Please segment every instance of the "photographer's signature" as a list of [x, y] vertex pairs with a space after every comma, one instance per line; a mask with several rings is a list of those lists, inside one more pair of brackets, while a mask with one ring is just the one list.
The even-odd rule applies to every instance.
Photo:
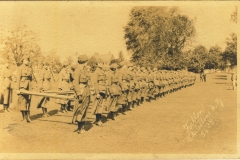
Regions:
[[188, 121], [183, 125], [183, 127], [186, 131], [187, 134], [184, 139], [185, 142], [191, 142], [195, 136], [199, 134], [204, 137], [205, 137], [212, 125], [214, 125], [214, 121], [212, 120], [211, 116], [214, 112], [216, 110], [220, 107], [224, 107], [224, 106], [221, 100], [217, 99], [215, 99], [214, 103], [208, 106], [207, 111], [203, 106], [201, 110], [196, 113], [194, 111], [193, 114], [190, 120], [186, 120]]

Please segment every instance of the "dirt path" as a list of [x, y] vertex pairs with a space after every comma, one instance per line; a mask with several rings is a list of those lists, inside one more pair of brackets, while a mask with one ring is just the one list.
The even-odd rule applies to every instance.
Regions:
[[64, 114], [55, 113], [59, 106], [54, 105], [51, 112], [52, 116], [48, 118], [39, 118], [40, 110], [33, 108], [31, 112], [33, 120], [31, 124], [21, 122], [21, 117], [19, 112], [15, 111], [5, 114], [0, 112], [1, 122], [1, 130], [0, 151], [3, 153], [41, 153], [45, 152], [72, 153], [139, 153], [162, 154], [204, 154], [231, 154], [236, 153], [237, 145], [237, 91], [230, 90], [230, 75], [220, 73], [207, 75], [207, 83], [197, 81], [195, 85], [171, 94], [157, 101], [147, 102], [131, 111], [126, 115], [119, 115], [116, 121], [111, 120], [106, 122], [103, 127], [92, 126], [90, 122], [94, 117], [89, 109], [87, 132], [81, 135], [74, 132], [78, 127], [70, 123], [71, 121], [72, 112]]

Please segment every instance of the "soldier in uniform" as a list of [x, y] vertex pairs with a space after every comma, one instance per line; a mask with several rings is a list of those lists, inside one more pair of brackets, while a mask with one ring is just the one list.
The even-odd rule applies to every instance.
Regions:
[[107, 88], [108, 87], [107, 80], [107, 76], [104, 71], [103, 69], [104, 65], [103, 61], [100, 60], [98, 63], [98, 66], [93, 75], [93, 77], [92, 81], [95, 91], [96, 95], [93, 101], [94, 101], [94, 106], [92, 107], [96, 108], [94, 113], [96, 116], [96, 121], [93, 123], [96, 124], [97, 126], [101, 126], [102, 124], [102, 116], [103, 110], [106, 104], [105, 101], [106, 103], [108, 95]]
[[148, 90], [148, 96], [147, 94], [149, 101], [150, 102], [152, 98], [155, 98], [154, 93], [155, 86], [154, 83], [154, 76], [150, 67], [149, 66], [147, 72], [147, 76]]
[[12, 76], [12, 71], [10, 71], [9, 66], [9, 65], [7, 62], [5, 65], [5, 68], [3, 68], [2, 75], [1, 77], [3, 78], [2, 80], [2, 84], [1, 88], [2, 86], [3, 98], [3, 109], [4, 113], [6, 111], [10, 112], [9, 106], [11, 97], [11, 86], [12, 78], [11, 80]]
[[129, 91], [130, 81], [127, 71], [126, 67], [125, 62], [122, 62], [119, 64], [120, 68], [118, 73], [119, 75], [119, 82], [121, 86], [122, 93], [119, 98], [118, 96], [118, 100], [117, 104], [122, 105], [122, 114], [125, 115], [126, 115], [126, 111], [127, 111], [129, 107], [128, 106], [128, 95]]
[[[17, 82], [17, 87], [18, 89], [31, 90], [31, 84], [33, 73], [33, 72], [29, 65], [29, 60], [30, 59], [26, 58], [23, 60], [23, 64], [20, 67], [18, 71]], [[19, 110], [22, 112], [23, 120], [27, 119], [25, 120], [30, 123], [31, 121], [30, 116], [30, 112], [31, 96], [29, 95], [19, 95], [18, 100], [18, 102]], [[17, 94], [19, 93], [18, 91]]]
[[137, 66], [133, 67], [133, 73], [135, 85], [134, 90], [135, 94], [134, 92], [136, 99], [136, 105], [139, 106], [140, 104], [141, 97], [140, 86], [140, 77], [139, 73], [140, 67], [135, 67]]
[[73, 84], [74, 90], [76, 94], [78, 102], [77, 106], [75, 107], [76, 109], [73, 116], [72, 123], [73, 123], [77, 122], [78, 126], [78, 133], [81, 134], [85, 132], [84, 128], [85, 124], [86, 113], [88, 106], [89, 108], [90, 100], [90, 95], [91, 95], [90, 91], [90, 87], [92, 87], [91, 82], [89, 79], [89, 73], [83, 67], [87, 65], [88, 57], [85, 55], [80, 55], [78, 58], [78, 65], [75, 71]]
[[128, 67], [127, 71], [129, 83], [129, 89], [127, 97], [128, 104], [128, 108], [126, 109], [131, 110], [131, 106], [133, 109], [136, 103], [136, 95], [134, 89], [135, 91], [135, 79], [133, 71], [133, 65], [132, 63], [128, 63], [127, 66]]
[[143, 103], [145, 99], [146, 95], [147, 91], [148, 93], [148, 88], [147, 84], [146, 80], [147, 82], [147, 76], [145, 67], [141, 67], [140, 80], [141, 95], [141, 103]]
[[[51, 73], [49, 69], [49, 64], [51, 63], [47, 60], [46, 59], [43, 63], [43, 68], [40, 72], [39, 81], [38, 81], [40, 84], [40, 92], [46, 91], [51, 89]], [[50, 105], [50, 97], [43, 97], [41, 100], [39, 105], [38, 108], [42, 108], [43, 115], [41, 116], [44, 117], [49, 117], [49, 115], [47, 109]]]
[[160, 88], [159, 77], [158, 69], [155, 67], [153, 70], [153, 74], [152, 72], [153, 76], [153, 78], [154, 88], [155, 86], [154, 91], [154, 95], [155, 99], [159, 99], [160, 92]]
[[114, 63], [110, 65], [110, 68], [112, 72], [109, 72], [108, 77], [109, 91], [110, 97], [109, 110], [108, 108], [109, 112], [109, 116], [110, 116], [112, 120], [115, 120], [117, 115], [116, 116], [117, 106], [118, 99], [122, 93], [121, 88], [119, 82], [119, 75], [117, 71], [118, 66], [119, 68], [118, 64]]
[[[61, 90], [70, 90], [71, 86], [70, 79], [70, 72], [71, 74], [70, 70], [69, 65], [68, 63], [63, 63], [63, 67], [59, 74], [59, 84], [58, 89]], [[59, 100], [60, 106], [61, 104], [60, 110], [62, 113], [67, 112], [69, 111], [67, 111], [69, 100], [61, 99]]]

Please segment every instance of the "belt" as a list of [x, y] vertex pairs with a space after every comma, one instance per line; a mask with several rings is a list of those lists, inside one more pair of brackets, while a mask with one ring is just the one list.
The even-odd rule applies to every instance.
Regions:
[[31, 77], [29, 76], [21, 76], [21, 78], [25, 78], [25, 80], [31, 80]]
[[79, 84], [87, 84], [87, 82], [79, 82]]
[[125, 82], [129, 82], [129, 80], [122, 79], [124, 80], [121, 81]]

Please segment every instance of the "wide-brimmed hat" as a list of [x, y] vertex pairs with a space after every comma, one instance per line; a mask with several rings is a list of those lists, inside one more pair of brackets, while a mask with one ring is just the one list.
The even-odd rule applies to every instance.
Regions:
[[78, 62], [83, 63], [88, 61], [88, 57], [85, 55], [80, 55], [78, 58]]

